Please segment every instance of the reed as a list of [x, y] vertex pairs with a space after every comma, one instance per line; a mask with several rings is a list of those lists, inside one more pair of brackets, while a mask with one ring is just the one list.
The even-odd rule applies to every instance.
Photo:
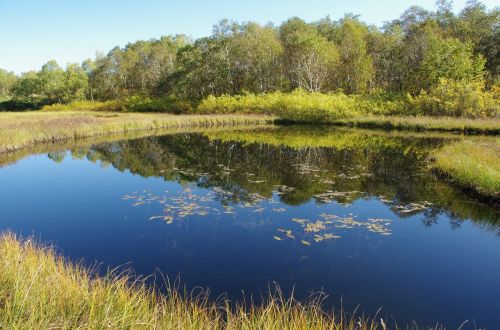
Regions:
[[76, 140], [91, 136], [124, 133], [141, 130], [145, 131], [189, 127], [206, 127], [248, 125], [265, 125], [273, 122], [274, 117], [259, 115], [182, 115], [141, 113], [93, 112], [83, 111], [79, 112], [35, 112], [13, 113], [0, 113], [0, 152], [10, 151], [43, 142], [52, 142], [68, 140]]
[[384, 329], [383, 321], [378, 321], [363, 315], [349, 315], [343, 312], [327, 313], [321, 308], [321, 296], [303, 304], [291, 298], [287, 299], [278, 290], [268, 296], [261, 305], [244, 304], [235, 304], [225, 299], [211, 301], [207, 293], [195, 294], [170, 287], [165, 294], [161, 294], [147, 286], [144, 281], [125, 272], [119, 274], [112, 272], [100, 277], [80, 264], [69, 262], [55, 252], [54, 248], [40, 245], [30, 239], [23, 240], [10, 233], [4, 233], [0, 238], [0, 328], [17, 329], [101, 329], [105, 328], [118, 329], [362, 329]]
[[483, 196], [498, 199], [500, 196], [500, 142], [497, 137], [494, 141], [461, 141], [444, 146], [431, 153], [434, 160], [433, 166], [439, 173], [443, 174], [457, 184], [465, 188], [473, 190]]

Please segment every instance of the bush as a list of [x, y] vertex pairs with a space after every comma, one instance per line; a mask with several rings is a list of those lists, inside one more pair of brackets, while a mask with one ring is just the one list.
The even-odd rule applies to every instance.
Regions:
[[157, 99], [145, 98], [137, 96], [133, 96], [123, 100], [114, 100], [102, 102], [100, 101], [77, 101], [66, 104], [56, 104], [44, 106], [41, 110], [44, 111], [97, 111], [120, 112], [153, 112], [186, 113], [190, 111], [192, 106], [190, 102], [178, 99], [172, 96]]
[[45, 103], [27, 100], [13, 99], [9, 100], [8, 100], [0, 102], [0, 111], [18, 111], [37, 110], [41, 108], [44, 104]]
[[124, 109], [123, 102], [114, 100], [102, 102], [98, 101], [76, 101], [66, 104], [60, 104], [60, 103], [49, 105], [44, 106], [40, 111], [104, 111], [102, 112], [111, 111], [123, 111]]
[[463, 80], [457, 81], [445, 79], [440, 79], [439, 84], [429, 93], [423, 92], [418, 96], [410, 101], [413, 107], [418, 114], [437, 116], [467, 117], [471, 118], [496, 117], [500, 116], [500, 102], [495, 88], [491, 92], [484, 91], [484, 83], [482, 80], [474, 81], [467, 81]]
[[133, 96], [125, 99], [124, 104], [125, 111], [138, 112], [166, 112], [178, 114], [184, 113], [188, 113], [191, 109], [192, 105], [189, 101], [179, 99], [174, 96], [168, 96], [160, 98], [154, 99], [137, 96]]
[[199, 113], [246, 113], [269, 114], [278, 116], [284, 120], [311, 122], [326, 122], [330, 120], [359, 116], [368, 114], [389, 115], [405, 113], [406, 102], [402, 96], [388, 94], [366, 95], [346, 95], [342, 93], [332, 93], [326, 94], [296, 90], [290, 93], [284, 93], [278, 92], [266, 94], [249, 94], [233, 96], [225, 95], [217, 97], [209, 96], [201, 102], [195, 111]]

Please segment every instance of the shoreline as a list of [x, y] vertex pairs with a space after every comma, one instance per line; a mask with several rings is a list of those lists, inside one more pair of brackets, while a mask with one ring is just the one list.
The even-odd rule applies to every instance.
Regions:
[[[321, 305], [324, 296], [319, 293], [306, 301], [299, 301], [291, 297], [285, 297], [279, 288], [271, 289], [269, 294], [263, 297], [264, 303], [257, 305], [251, 303], [236, 303], [222, 298], [211, 300], [207, 292], [198, 293], [186, 291], [177, 286], [169, 286], [164, 294], [147, 285], [143, 277], [134, 276], [132, 272], [109, 273], [104, 276], [97, 275], [96, 270], [87, 268], [80, 263], [75, 263], [58, 254], [55, 247], [40, 244], [32, 238], [23, 239], [9, 232], [0, 233], [0, 324], [12, 328], [133, 328], [190, 329], [194, 328], [213, 329], [356, 329], [360, 330], [385, 329], [387, 325], [397, 327], [396, 321], [387, 319], [377, 313], [371, 317], [355, 310], [353, 315], [343, 310], [325, 311]], [[417, 324], [411, 322], [411, 329]], [[436, 329], [442, 329], [437, 323]]]
[[141, 131], [152, 131], [177, 128], [221, 127], [225, 126], [236, 127], [269, 125], [273, 123], [275, 117], [260, 115], [179, 115], [165, 114], [80, 112], [72, 111], [70, 112], [48, 112], [0, 113], [0, 153], [10, 152], [41, 143], [57, 142], [71, 140], [75, 141], [83, 138]]

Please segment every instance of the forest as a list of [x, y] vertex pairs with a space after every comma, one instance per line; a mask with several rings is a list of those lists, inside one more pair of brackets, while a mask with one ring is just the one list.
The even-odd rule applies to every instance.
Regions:
[[23, 73], [19, 75], [0, 69], [0, 110], [38, 109], [53, 104], [57, 106], [82, 101], [98, 101], [86, 106], [92, 109], [98, 105], [113, 110], [184, 112], [192, 110], [215, 113], [239, 111], [233, 101], [244, 107], [249, 98], [256, 100], [247, 112], [262, 108], [286, 107], [290, 95], [298, 95], [305, 104], [319, 97], [343, 109], [366, 112], [367, 107], [375, 114], [442, 115], [476, 117], [495, 117], [499, 115], [500, 33], [500, 8], [490, 9], [478, 1], [472, 0], [456, 14], [449, 1], [439, 0], [433, 12], [413, 5], [399, 17], [379, 27], [363, 23], [357, 15], [348, 14], [336, 21], [328, 17], [310, 23], [294, 16], [279, 25], [221, 20], [214, 27], [210, 36], [194, 40], [185, 35], [165, 36], [158, 39], [133, 42], [79, 63], [70, 63], [63, 67], [54, 60], [47, 62], [40, 70]]

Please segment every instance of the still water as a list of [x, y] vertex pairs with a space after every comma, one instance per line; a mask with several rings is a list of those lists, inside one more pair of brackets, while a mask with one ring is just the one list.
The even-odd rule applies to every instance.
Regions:
[[138, 274], [149, 275], [155, 273], [177, 280], [189, 289], [207, 287], [215, 298], [224, 293], [233, 300], [251, 296], [256, 300], [276, 284], [286, 293], [304, 299], [314, 292], [322, 291], [329, 295], [324, 308], [358, 309], [372, 315], [382, 308], [380, 315], [404, 324], [414, 320], [424, 327], [440, 322], [453, 329], [467, 319], [472, 327], [500, 328], [500, 218], [498, 207], [482, 204], [436, 178], [429, 168], [429, 152], [443, 144], [455, 142], [462, 137], [447, 135], [390, 134], [364, 131], [288, 127], [256, 130], [199, 132], [63, 146], [41, 147], [30, 155], [10, 155], [0, 168], [0, 230], [8, 230], [54, 244], [67, 257], [93, 265], [98, 262], [102, 269], [119, 266], [130, 267]]

